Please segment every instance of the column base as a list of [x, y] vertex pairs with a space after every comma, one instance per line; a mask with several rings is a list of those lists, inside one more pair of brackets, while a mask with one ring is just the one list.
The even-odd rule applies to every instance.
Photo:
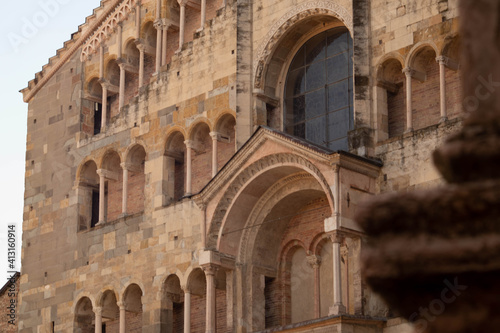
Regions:
[[414, 131], [413, 128], [409, 128], [405, 130], [404, 133], [412, 133]]
[[444, 123], [448, 121], [448, 117], [441, 117], [440, 121], [438, 122], [440, 123]]
[[99, 221], [96, 223], [96, 226], [105, 224], [105, 221], [103, 220]]
[[329, 316], [336, 315], [345, 314], [347, 313], [346, 310], [345, 306], [342, 304], [336, 304], [329, 308]]

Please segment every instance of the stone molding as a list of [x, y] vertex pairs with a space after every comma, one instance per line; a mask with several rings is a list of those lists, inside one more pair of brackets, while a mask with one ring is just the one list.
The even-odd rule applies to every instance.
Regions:
[[269, 30], [257, 50], [253, 66], [255, 78], [254, 89], [262, 89], [262, 75], [264, 68], [278, 43], [287, 31], [295, 24], [307, 17], [315, 15], [325, 14], [333, 16], [341, 20], [352, 33], [353, 29], [353, 20], [351, 15], [346, 8], [334, 2], [325, 0], [319, 1], [317, 0], [304, 3], [297, 6], [280, 18]]
[[124, 0], [114, 11], [112, 14], [107, 17], [107, 18], [96, 31], [91, 38], [86, 41], [82, 48], [81, 57], [81, 61], [84, 62], [89, 59], [92, 55], [96, 53], [101, 45], [115, 30], [120, 23], [127, 19], [129, 14], [140, 1], [138, 0]]

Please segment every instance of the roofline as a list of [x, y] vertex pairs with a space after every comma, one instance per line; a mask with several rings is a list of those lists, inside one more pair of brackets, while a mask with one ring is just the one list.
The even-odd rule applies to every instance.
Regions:
[[[102, 23], [109, 15], [123, 0], [111, 0], [113, 1], [107, 10], [89, 26], [87, 31], [86, 31], [75, 40], [73, 40], [73, 37], [76, 33], [72, 33], [72, 39], [64, 43], [63, 48], [59, 49], [55, 57], [59, 57], [58, 61], [52, 65], [52, 68], [48, 69], [48, 73], [44, 73], [47, 66], [51, 66], [50, 60], [49, 58], [49, 63], [42, 67], [42, 71], [35, 74], [35, 79], [30, 81], [27, 87], [19, 91], [23, 94], [23, 101], [28, 103], [35, 95], [55, 74], [77, 51]], [[59, 55], [65, 50], [67, 42], [68, 43], [72, 41], [75, 42], [63, 55]], [[79, 26], [79, 32], [81, 31], [84, 24]], [[29, 87], [31, 82], [35, 82], [33, 87]], [[40, 81], [37, 82], [37, 76], [41, 77]], [[107, 0], [102, 0], [100, 9], [103, 3]], [[95, 9], [93, 14], [95, 16]]]

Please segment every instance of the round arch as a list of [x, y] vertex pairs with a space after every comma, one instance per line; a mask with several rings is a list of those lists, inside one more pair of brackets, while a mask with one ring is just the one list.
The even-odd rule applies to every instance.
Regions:
[[189, 140], [193, 140], [196, 133], [203, 124], [207, 126], [209, 130], [209, 132], [213, 130], [213, 126], [209, 119], [204, 117], [200, 117], [202, 118], [197, 118], [190, 126], [187, 132], [187, 137]]
[[[218, 203], [208, 228], [207, 249], [219, 249], [220, 245], [220, 241], [224, 228], [223, 224], [229, 211], [235, 208], [235, 204], [242, 194], [253, 187], [261, 181], [264, 181], [254, 194], [258, 192], [261, 196], [269, 185], [269, 180], [274, 183], [278, 180], [295, 173], [300, 172], [305, 172], [310, 174], [319, 184], [327, 199], [332, 215], [334, 211], [333, 202], [333, 195], [327, 181], [317, 167], [305, 158], [294, 154], [284, 153], [280, 154], [268, 155], [253, 163], [242, 171], [229, 186], [221, 199]], [[257, 202], [257, 198], [251, 203], [247, 203], [246, 215], [250, 214], [250, 210]], [[237, 223], [244, 223], [241, 219], [237, 219]], [[241, 225], [233, 227], [241, 229]]]
[[[266, 81], [266, 76], [269, 69], [268, 66], [273, 58], [276, 58], [278, 46], [282, 46], [286, 36], [294, 32], [296, 29], [312, 19], [324, 18], [318, 21], [318, 25], [322, 25], [326, 22], [333, 22], [337, 21], [342, 25], [346, 26], [352, 36], [353, 25], [352, 17], [346, 8], [334, 2], [324, 0], [322, 1], [311, 1], [296, 6], [291, 10], [276, 21], [262, 41], [257, 50], [257, 55], [255, 58], [253, 66], [254, 74], [254, 89], [263, 90], [267, 86], [273, 85]], [[309, 25], [308, 30], [312, 29]]]
[[426, 49], [432, 49], [434, 52], [436, 57], [440, 55], [439, 49], [433, 41], [423, 41], [414, 45], [409, 52], [406, 58], [405, 62], [406, 66], [404, 67], [408, 67], [413, 68], [415, 65], [415, 60], [418, 58], [422, 51]]

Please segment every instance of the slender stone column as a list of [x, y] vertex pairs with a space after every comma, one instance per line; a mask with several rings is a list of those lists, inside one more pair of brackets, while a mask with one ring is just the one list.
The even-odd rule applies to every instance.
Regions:
[[342, 294], [341, 271], [341, 252], [340, 254], [341, 236], [337, 233], [333, 233], [330, 237], [333, 244], [333, 289], [334, 303], [332, 307], [330, 307], [329, 315], [336, 315], [346, 313], [346, 309], [342, 301]]
[[166, 65], [167, 53], [167, 37], [168, 25], [164, 23], [162, 26], [162, 34], [163, 38], [162, 43], [162, 53], [161, 62], [162, 66], [164, 66]]
[[104, 47], [102, 44], [99, 49], [99, 62], [100, 60], [99, 67], [99, 78], [102, 79], [103, 79], [104, 75]]
[[98, 224], [104, 223], [105, 221], [105, 177], [104, 173], [102, 169], [97, 170], [97, 172], [99, 176], [99, 219]]
[[320, 301], [320, 268], [321, 260], [320, 256], [312, 255], [307, 257], [308, 262], [314, 270], [314, 280], [315, 284], [314, 296], [315, 314], [315, 318], [320, 318], [321, 314], [320, 313], [321, 306]]
[[122, 213], [124, 216], [127, 212], [127, 208], [128, 190], [128, 169], [126, 163], [121, 163], [121, 166], [123, 170], [123, 180], [122, 199]]
[[406, 132], [410, 132], [413, 131], [412, 107], [412, 82], [413, 70], [408, 67], [404, 69], [403, 68], [403, 72], [406, 76], [406, 91], [407, 113], [407, 125]]
[[122, 302], [118, 302], [117, 304], [119, 307], [120, 314], [119, 319], [119, 333], [125, 333], [126, 331], [126, 311], [125, 304]]
[[123, 50], [122, 40], [123, 34], [123, 28], [121, 23], [119, 23], [117, 24], [118, 34], [117, 32], [118, 39], [117, 44], [118, 42], [118, 58], [122, 58], [123, 53], [122, 49]]
[[135, 21], [136, 27], [136, 39], [139, 39], [140, 37], [141, 16], [141, 2], [139, 1], [138, 0], [135, 11], [136, 15], [136, 23]]
[[140, 44], [138, 44], [137, 47], [138, 48], [140, 53], [139, 64], [139, 90], [144, 84], [144, 63], [145, 49], [144, 45]]
[[182, 50], [182, 45], [184, 44], [185, 32], [185, 12], [186, 8], [187, 0], [177, 0], [180, 6], [180, 23], [179, 42], [179, 49], [178, 51]]
[[184, 292], [184, 333], [190, 333], [191, 329], [191, 294], [190, 290], [186, 287], [183, 288]]
[[204, 29], [204, 25], [206, 20], [206, 0], [201, 0], [201, 25], [199, 29], [200, 31]]
[[100, 307], [96, 307], [95, 310], [95, 333], [102, 333], [102, 308]]
[[217, 269], [214, 265], [209, 265], [204, 267], [203, 267], [206, 277], [206, 290], [207, 294], [206, 301], [206, 328], [205, 333], [216, 333], [216, 295], [215, 276]]
[[192, 155], [193, 143], [190, 139], [185, 141], [186, 149], [186, 189], [185, 194], [187, 195], [191, 195], [192, 191]]
[[439, 65], [440, 73], [440, 108], [441, 118], [440, 122], [443, 122], [447, 120], [446, 99], [446, 85], [445, 74], [446, 66], [445, 68], [446, 62], [446, 57], [442, 56], [435, 58]]
[[102, 88], [102, 107], [101, 126], [101, 132], [102, 134], [105, 130], [107, 125], [107, 95], [108, 91], [107, 86], [106, 84], [101, 84]]
[[154, 25], [157, 30], [157, 34], [156, 53], [156, 67], [155, 69], [157, 74], [160, 72], [161, 62], [162, 39], [162, 23], [160, 19], [158, 19], [154, 24]]
[[219, 134], [216, 132], [210, 132], [210, 136], [212, 137], [212, 178], [213, 176], [214, 178], [218, 171], [218, 138]]
[[120, 77], [119, 96], [119, 111], [124, 106], [125, 90], [125, 81], [126, 77], [125, 66], [124, 62], [119, 64], [120, 70]]

